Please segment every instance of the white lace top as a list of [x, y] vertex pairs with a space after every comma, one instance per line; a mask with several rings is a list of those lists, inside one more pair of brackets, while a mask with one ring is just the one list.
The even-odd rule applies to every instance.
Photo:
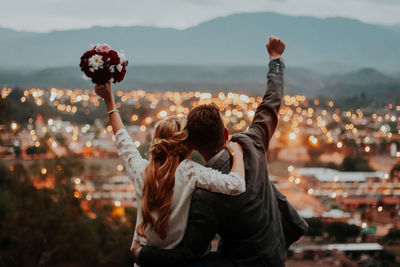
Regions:
[[[191, 197], [195, 188], [203, 188], [215, 192], [232, 195], [237, 195], [245, 192], [245, 180], [235, 173], [223, 174], [218, 171], [204, 166], [188, 159], [181, 161], [176, 170], [175, 177], [175, 185], [172, 199], [167, 236], [166, 240], [161, 240], [155, 232], [149, 231], [146, 232], [147, 238], [140, 237], [135, 233], [132, 246], [138, 241], [143, 245], [151, 245], [160, 248], [170, 249], [175, 247], [182, 239], [186, 229]], [[144, 172], [148, 164], [147, 160], [142, 158], [126, 129], [120, 129], [116, 134], [116, 141], [118, 148], [118, 153], [120, 158], [125, 161], [126, 170], [134, 184], [137, 202], [137, 219], [136, 226], [142, 222], [142, 216], [140, 211], [143, 187], [144, 185]]]

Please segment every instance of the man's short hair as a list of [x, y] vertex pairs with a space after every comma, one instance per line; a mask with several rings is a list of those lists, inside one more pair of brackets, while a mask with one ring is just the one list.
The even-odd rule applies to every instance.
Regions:
[[222, 149], [225, 143], [225, 127], [218, 108], [215, 104], [210, 104], [206, 105], [201, 105], [191, 110], [187, 118], [187, 127], [189, 134], [188, 140], [195, 145], [197, 149], [206, 153], [211, 154]]

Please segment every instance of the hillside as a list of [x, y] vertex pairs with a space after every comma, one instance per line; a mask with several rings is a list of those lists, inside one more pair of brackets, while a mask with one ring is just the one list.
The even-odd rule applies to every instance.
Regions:
[[[236, 91], [259, 95], [265, 91], [266, 67], [254, 66], [204, 66], [182, 65], [174, 66], [160, 65], [158, 66], [134, 66], [128, 68], [125, 80], [120, 84], [115, 85], [115, 88], [126, 90], [142, 89], [149, 90], [178, 90], [182, 91], [193, 90], [222, 91]], [[357, 71], [339, 75], [320, 75], [305, 68], [295, 67], [287, 67], [285, 77], [286, 92], [293, 94], [303, 94], [309, 97], [323, 96], [336, 99], [362, 96], [371, 98], [378, 97], [383, 100], [400, 100], [400, 79], [389, 77], [374, 69], [361, 69]], [[58, 67], [29, 72], [22, 74], [15, 74], [15, 72], [0, 70], [0, 86], [15, 87], [25, 87], [30, 88], [34, 87], [49, 88], [55, 87], [62, 88], [90, 88], [94, 85], [82, 79], [82, 75], [78, 67]]]

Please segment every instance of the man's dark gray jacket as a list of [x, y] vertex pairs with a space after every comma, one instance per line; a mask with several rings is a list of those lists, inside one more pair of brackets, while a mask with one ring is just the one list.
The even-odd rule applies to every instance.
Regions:
[[[230, 196], [211, 192], [201, 189], [196, 189], [191, 200], [191, 205], [186, 233], [182, 241], [176, 248], [168, 250], [146, 246], [141, 249], [137, 259], [139, 266], [177, 266], [200, 260], [217, 232], [223, 240], [220, 249], [220, 255], [217, 261], [211, 257], [203, 259], [206, 266], [284, 266], [286, 250], [285, 238], [282, 226], [280, 213], [273, 186], [269, 180], [266, 162], [266, 153], [269, 143], [278, 123], [278, 113], [282, 102], [284, 85], [284, 65], [281, 59], [275, 59], [269, 62], [269, 71], [267, 75], [267, 89], [261, 103], [256, 110], [253, 120], [248, 130], [232, 137], [232, 141], [238, 142], [242, 146], [244, 153], [246, 188], [246, 192], [238, 196]], [[226, 172], [230, 170], [231, 163], [228, 156], [223, 156], [210, 167]]]

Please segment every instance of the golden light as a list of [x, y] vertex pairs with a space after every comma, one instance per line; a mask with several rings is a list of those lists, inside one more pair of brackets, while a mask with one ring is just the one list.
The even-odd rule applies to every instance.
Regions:
[[47, 169], [46, 168], [42, 168], [41, 171], [41, 172], [44, 176], [47, 172]]
[[301, 178], [296, 178], [295, 181], [296, 184], [299, 184], [301, 182]]
[[35, 147], [39, 147], [40, 146], [40, 142], [38, 141], [35, 142]]
[[138, 115], [135, 114], [131, 116], [131, 120], [133, 121], [137, 121], [138, 119]]
[[309, 137], [309, 142], [313, 145], [317, 145], [318, 141], [318, 139], [316, 137], [312, 136]]
[[91, 147], [92, 145], [93, 144], [89, 141], [87, 141], [86, 144], [87, 147]]
[[140, 147], [141, 144], [140, 141], [135, 141], [134, 143], [136, 147]]
[[311, 195], [315, 192], [314, 191], [311, 187], [310, 190], [309, 188], [307, 192], [310, 196]]
[[10, 164], [9, 169], [12, 173], [15, 169], [16, 168], [12, 165], [11, 166]]
[[80, 198], [80, 193], [77, 191], [74, 192], [74, 197], [76, 198]]
[[366, 146], [365, 148], [365, 152], [368, 152], [366, 153], [370, 152], [371, 149], [370, 146]]
[[361, 226], [364, 230], [367, 226], [367, 223], [363, 222]]
[[10, 127], [12, 131], [16, 131], [18, 129], [19, 125], [17, 122], [13, 121], [10, 123]]
[[294, 176], [291, 176], [288, 178], [289, 182], [293, 182], [295, 180]]
[[289, 134], [289, 138], [292, 140], [295, 140], [296, 138], [296, 134], [292, 132], [292, 133]]
[[124, 168], [123, 165], [119, 164], [117, 166], [117, 170], [119, 171], [123, 171]]
[[337, 144], [338, 149], [339, 148], [342, 148], [343, 146], [343, 144], [340, 140]]
[[81, 180], [79, 178], [75, 178], [74, 181], [75, 184], [77, 185], [81, 183]]
[[147, 117], [145, 120], [145, 123], [150, 124], [152, 122], [152, 118], [151, 117]]
[[291, 172], [294, 170], [294, 167], [291, 165], [288, 166], [288, 171]]
[[334, 192], [331, 194], [331, 198], [336, 198], [337, 196], [336, 192]]
[[112, 126], [110, 125], [108, 125], [106, 129], [107, 129], [107, 131], [111, 132], [112, 130]]
[[377, 212], [382, 212], [383, 211], [383, 207], [381, 206], [379, 206], [377, 210], [379, 211]]
[[334, 102], [333, 101], [329, 101], [328, 105], [330, 106], [328, 107], [333, 107], [334, 106]]
[[114, 204], [116, 207], [120, 207], [121, 206], [121, 202], [117, 200], [117, 202], [116, 200]]
[[161, 111], [157, 114], [158, 119], [159, 118], [160, 120], [160, 118], [164, 118], [167, 117], [168, 114], [167, 111], [163, 110]]
[[86, 195], [86, 200], [90, 201], [92, 198], [93, 197], [89, 194]]

